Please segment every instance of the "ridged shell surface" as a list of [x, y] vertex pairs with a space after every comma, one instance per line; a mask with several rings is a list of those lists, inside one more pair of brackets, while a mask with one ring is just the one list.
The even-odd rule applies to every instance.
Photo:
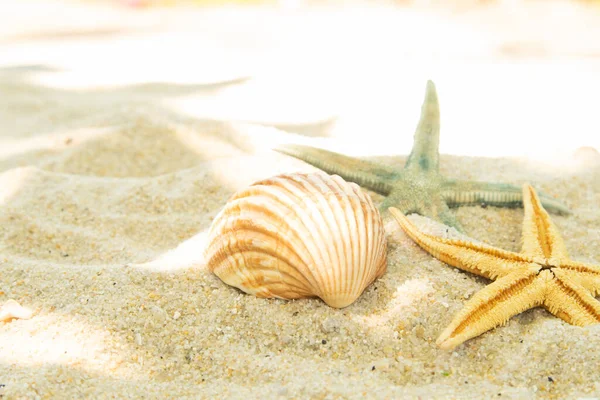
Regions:
[[318, 296], [330, 306], [340, 308], [350, 305], [361, 295], [365, 288], [386, 271], [386, 241], [381, 217], [370, 197], [355, 184], [344, 181], [341, 177], [318, 173], [307, 174], [295, 173], [278, 176], [258, 182], [234, 195], [213, 222], [210, 230], [205, 256], [209, 268], [226, 283], [256, 296], [289, 299]]

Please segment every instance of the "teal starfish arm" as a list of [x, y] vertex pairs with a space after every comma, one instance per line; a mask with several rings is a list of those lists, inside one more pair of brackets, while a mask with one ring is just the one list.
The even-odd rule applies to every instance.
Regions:
[[349, 181], [354, 182], [364, 187], [383, 195], [388, 195], [393, 188], [392, 182], [396, 179], [399, 173], [393, 168], [385, 165], [350, 157], [337, 153], [308, 146], [290, 144], [277, 147], [275, 151], [297, 158], [310, 164], [330, 174], [336, 174]]
[[460, 232], [464, 231], [462, 226], [456, 218], [455, 214], [451, 211], [449, 207], [444, 201], [439, 201], [439, 210], [436, 214], [431, 216], [427, 215], [429, 218], [436, 219], [443, 223], [443, 224], [447, 225], [456, 229]]
[[439, 103], [434, 83], [430, 81], [427, 82], [425, 99], [422, 106], [420, 119], [415, 132], [414, 137], [413, 147], [405, 166], [406, 170], [431, 171], [439, 171], [439, 148], [440, 120]]
[[[523, 202], [522, 188], [511, 184], [470, 181], [452, 180], [448, 180], [442, 183], [442, 195], [449, 207], [455, 207], [471, 205], [481, 205], [483, 204], [500, 207], [521, 207]], [[554, 213], [566, 215], [570, 213], [569, 209], [565, 205], [548, 195], [538, 191], [539, 196], [542, 204], [545, 209]]]
[[[307, 146], [287, 145], [275, 150], [304, 161], [331, 174], [335, 174], [386, 196], [380, 207], [383, 211], [393, 205], [405, 214], [416, 213], [432, 218], [462, 231], [461, 226], [450, 209], [452, 207], [479, 204], [486, 204], [494, 206], [509, 207], [521, 206], [523, 200], [521, 188], [509, 184], [468, 181], [450, 180], [439, 173], [439, 150], [440, 116], [438, 99], [434, 83], [428, 80], [425, 98], [421, 111], [421, 117], [414, 136], [413, 148], [403, 169], [399, 170], [380, 164], [350, 157], [328, 151]], [[565, 214], [569, 212], [566, 206], [547, 195], [541, 195], [542, 204], [550, 211]]]

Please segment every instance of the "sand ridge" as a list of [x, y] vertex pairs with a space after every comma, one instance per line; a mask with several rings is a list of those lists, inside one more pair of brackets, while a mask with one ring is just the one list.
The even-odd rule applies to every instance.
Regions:
[[[228, 395], [255, 395], [260, 391], [283, 396], [351, 397], [431, 394], [529, 396], [539, 390], [557, 394], [595, 392], [593, 369], [588, 368], [585, 361], [595, 350], [598, 327], [582, 328], [570, 326], [539, 309], [517, 316], [503, 326], [449, 353], [436, 348], [433, 341], [466, 299], [485, 284], [483, 280], [444, 265], [418, 249], [387, 216], [386, 223], [390, 246], [388, 272], [365, 292], [355, 305], [343, 310], [333, 310], [318, 300], [287, 301], [258, 299], [228, 287], [210, 274], [198, 259], [186, 266], [186, 258], [200, 252], [201, 240], [178, 256], [178, 246], [203, 233], [232, 192], [268, 174], [300, 169], [310, 172], [311, 168], [274, 153], [201, 161], [191, 168], [184, 162], [173, 171], [157, 175], [143, 163], [128, 163], [127, 157], [145, 150], [144, 141], [130, 142], [130, 128], [123, 128], [114, 140], [122, 140], [122, 169], [106, 172], [102, 157], [94, 157], [94, 152], [103, 153], [106, 143], [85, 150], [88, 174], [66, 173], [77, 169], [81, 158], [72, 156], [74, 149], [62, 150], [51, 171], [34, 166], [8, 169], [2, 173], [3, 204], [0, 209], [2, 280], [2, 300], [13, 298], [35, 310], [34, 319], [3, 324], [1, 343], [8, 395], [25, 396], [37, 394], [109, 396], [117, 393], [195, 396]], [[597, 222], [590, 214], [599, 192], [598, 168], [553, 179], [522, 168], [518, 161], [442, 157], [442, 163], [456, 174], [470, 172], [477, 179], [508, 178], [514, 171], [497, 172], [505, 166], [520, 170], [519, 179], [536, 181], [548, 193], [580, 193], [567, 199], [575, 214], [554, 217], [574, 258], [596, 261], [600, 248], [589, 239], [600, 235]], [[456, 212], [472, 236], [510, 250], [517, 250], [522, 210], [469, 207]], [[218, 174], [238, 160], [257, 168], [240, 182], [225, 185]], [[428, 219], [412, 217], [424, 229], [437, 229]], [[172, 128], [165, 127], [165, 142], [178, 140]], [[177, 160], [165, 151], [165, 165]], [[31, 157], [32, 165], [45, 159]], [[157, 262], [169, 252], [175, 255]], [[472, 164], [480, 166], [474, 174]]]

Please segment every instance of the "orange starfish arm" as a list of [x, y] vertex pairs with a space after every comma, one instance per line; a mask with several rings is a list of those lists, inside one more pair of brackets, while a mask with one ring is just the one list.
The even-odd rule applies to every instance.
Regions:
[[600, 292], [600, 267], [598, 266], [569, 260], [560, 264], [562, 272], [572, 280], [579, 284], [589, 291], [590, 291], [592, 296], [597, 296]]
[[547, 263], [556, 265], [556, 262], [568, 259], [568, 252], [561, 236], [557, 228], [546, 211], [542, 206], [539, 198], [534, 189], [526, 183], [523, 187], [523, 198], [524, 214], [522, 234], [523, 236], [523, 242], [522, 253], [534, 258], [543, 265]]
[[543, 295], [546, 289], [545, 281], [538, 276], [539, 266], [532, 264], [528, 268], [517, 270], [504, 277], [500, 278], [477, 293], [469, 300], [465, 306], [455, 317], [450, 324], [442, 333], [436, 342], [442, 349], [452, 349], [467, 340], [507, 322], [509, 318], [526, 310], [540, 305], [543, 300]]
[[570, 277], [569, 271], [564, 271], [559, 268], [553, 268], [554, 279], [548, 279], [547, 290], [547, 294], [544, 305], [548, 311], [560, 318], [571, 324], [579, 326], [585, 326], [600, 323], [600, 304], [586, 288]]
[[490, 279], [494, 279], [508, 275], [517, 268], [530, 266], [531, 260], [527, 256], [503, 250], [480, 244], [442, 238], [420, 232], [406, 217], [403, 213], [391, 206], [389, 210], [406, 234], [421, 247], [433, 256], [446, 263], [461, 269]]

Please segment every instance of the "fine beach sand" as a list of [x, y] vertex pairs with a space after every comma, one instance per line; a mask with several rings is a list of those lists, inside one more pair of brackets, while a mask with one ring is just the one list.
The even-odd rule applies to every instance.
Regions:
[[[546, 398], [599, 396], [600, 326], [574, 327], [538, 308], [522, 313], [498, 328], [449, 351], [437, 349], [434, 341], [467, 299], [487, 284], [486, 280], [444, 265], [416, 247], [386, 212], [384, 219], [388, 240], [388, 271], [351, 306], [337, 311], [317, 299], [291, 301], [258, 299], [227, 286], [206, 270], [200, 253], [211, 221], [234, 192], [259, 179], [285, 172], [315, 170], [303, 162], [269, 151], [269, 143], [299, 140], [319, 146], [331, 125], [315, 111], [309, 124], [282, 121], [266, 108], [252, 108], [258, 116], [242, 114], [228, 118], [198, 118], [165, 106], [168, 99], [202, 93], [198, 107], [208, 109], [222, 91], [254, 84], [252, 76], [232, 69], [208, 82], [167, 83], [164, 76], [106, 89], [77, 88], [41, 82], [55, 69], [43, 63], [45, 57], [59, 64], [56, 51], [71, 39], [43, 42], [20, 33], [4, 42], [13, 63], [0, 68], [0, 305], [12, 298], [35, 312], [31, 319], [0, 324], [0, 393], [6, 398], [380, 398]], [[445, 176], [520, 184], [527, 182], [565, 202], [573, 212], [570, 216], [553, 216], [574, 259], [600, 265], [600, 154], [590, 149], [573, 156], [570, 149], [559, 163], [511, 156], [499, 157], [441, 156], [441, 168]], [[508, 250], [519, 251], [522, 209], [464, 207], [455, 212], [470, 237]], [[392, 151], [398, 155], [368, 157], [401, 168], [411, 146]], [[391, 115], [414, 128], [422, 97], [413, 97], [410, 115]], [[444, 234], [445, 228], [420, 216], [410, 218], [424, 230]], [[458, 141], [458, 133], [445, 125], [442, 119], [442, 142]], [[438, 84], [443, 101], [452, 97], [448, 76]], [[85, 39], [93, 51], [102, 51], [104, 37]], [[120, 30], [120, 19], [107, 14], [105, 24]], [[28, 57], [15, 52], [16, 44], [31, 47]], [[154, 25], [152, 14], [146, 14], [138, 25]], [[592, 76], [597, 88], [600, 71], [597, 61]], [[421, 93], [425, 81], [419, 76], [414, 93]], [[589, 128], [589, 135], [600, 135], [598, 122]], [[410, 145], [412, 129], [400, 133]], [[156, 45], [168, 54], [169, 40]], [[534, 99], [543, 100], [545, 93], [536, 93]], [[73, 71], [90, 66], [74, 64]], [[377, 204], [383, 198], [371, 192]], [[580, 142], [572, 147], [597, 144]], [[343, 139], [344, 130], [334, 133]]]

